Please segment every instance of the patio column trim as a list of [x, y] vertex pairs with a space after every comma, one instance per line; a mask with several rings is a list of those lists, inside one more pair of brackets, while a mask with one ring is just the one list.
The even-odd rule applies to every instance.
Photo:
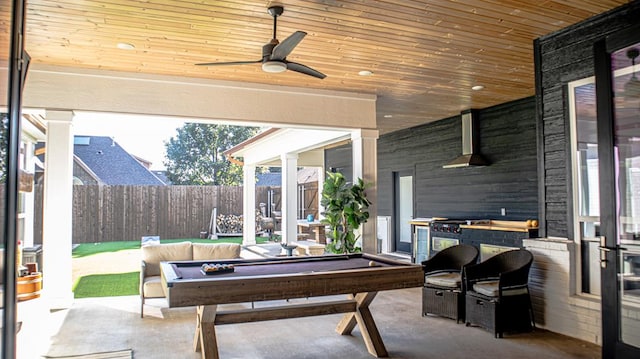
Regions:
[[256, 244], [256, 231], [255, 214], [256, 208], [255, 204], [256, 192], [256, 183], [255, 179], [256, 173], [256, 169], [255, 165], [251, 165], [245, 164], [243, 167], [243, 232], [243, 245], [251, 245]]
[[354, 183], [358, 178], [362, 178], [366, 186], [366, 191], [367, 197], [372, 203], [369, 208], [369, 219], [360, 229], [363, 252], [370, 253], [378, 253], [378, 245], [376, 229], [377, 205], [377, 148], [378, 130], [371, 130], [360, 129], [351, 131], [353, 160], [353, 177]]
[[46, 111], [47, 133], [44, 178], [43, 215], [43, 296], [51, 309], [67, 308], [73, 303], [72, 282], [72, 264], [71, 260], [72, 244], [73, 160], [73, 130], [72, 125], [73, 111]]
[[[23, 192], [24, 213], [23, 224], [23, 248], [28, 247], [33, 247], [34, 243], [34, 215], [35, 190], [28, 192]], [[24, 170], [32, 174], [35, 174], [34, 149], [34, 144], [35, 140], [23, 138], [24, 145], [22, 149], [26, 152], [21, 156], [24, 156]]]
[[287, 153], [281, 155], [282, 169], [282, 185], [281, 189], [282, 195], [282, 242], [286, 243], [297, 242], [297, 236], [297, 167], [298, 153]]
[[324, 167], [317, 167], [318, 175], [318, 219], [323, 219], [325, 215], [321, 214], [325, 211], [324, 205], [323, 207], [321, 203], [322, 197], [322, 193], [325, 180], [325, 171]]

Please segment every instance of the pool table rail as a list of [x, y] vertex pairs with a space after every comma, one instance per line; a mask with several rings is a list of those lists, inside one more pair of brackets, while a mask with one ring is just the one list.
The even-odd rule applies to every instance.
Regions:
[[[299, 298], [391, 290], [423, 286], [424, 276], [421, 266], [402, 262], [394, 262], [386, 259], [382, 259], [388, 266], [371, 267], [341, 270], [282, 274], [226, 277], [213, 275], [200, 279], [182, 279], [175, 272], [170, 262], [161, 262], [163, 284], [169, 307], [177, 307], [236, 303]], [[362, 255], [371, 260], [382, 260], [376, 256]]]

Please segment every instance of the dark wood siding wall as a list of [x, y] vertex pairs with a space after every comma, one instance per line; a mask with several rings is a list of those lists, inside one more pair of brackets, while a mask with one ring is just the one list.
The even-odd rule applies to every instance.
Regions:
[[543, 196], [546, 225], [546, 235], [573, 238], [572, 223], [572, 185], [570, 172], [569, 121], [566, 87], [567, 83], [594, 75], [593, 54], [593, 43], [606, 35], [637, 23], [640, 18], [640, 2], [636, 1], [627, 5], [597, 16], [584, 22], [540, 38], [535, 43], [536, 51], [539, 55], [536, 65], [537, 83], [539, 97], [538, 108], [543, 139], [544, 172], [542, 176], [544, 183]]
[[[478, 127], [480, 142], [480, 152], [491, 164], [485, 167], [454, 168], [444, 169], [443, 166], [461, 154], [461, 118], [457, 116], [414, 128], [394, 132], [380, 137], [378, 144], [378, 215], [393, 215], [393, 173], [413, 168], [415, 175], [415, 217], [439, 216], [453, 218], [477, 219], [482, 218], [512, 220], [524, 220], [538, 217], [538, 194], [535, 109], [534, 98], [527, 98], [479, 111]], [[506, 216], [501, 216], [501, 208], [506, 208]]]
[[352, 154], [352, 146], [350, 143], [344, 145], [332, 148], [325, 151], [325, 167], [326, 171], [330, 171], [339, 172], [343, 174], [348, 181], [352, 180], [353, 171]]

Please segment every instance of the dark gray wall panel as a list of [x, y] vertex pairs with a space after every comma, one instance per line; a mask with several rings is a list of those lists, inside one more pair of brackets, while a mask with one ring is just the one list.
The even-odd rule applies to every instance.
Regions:
[[593, 45], [595, 41], [607, 35], [638, 23], [640, 16], [640, 2], [636, 1], [554, 33], [539, 38], [535, 43], [536, 49], [540, 54], [539, 63], [536, 64], [537, 80], [541, 95], [540, 101], [543, 105], [539, 108], [544, 148], [544, 175], [545, 221], [540, 222], [545, 225], [546, 235], [573, 238], [574, 234], [568, 223], [572, 216], [573, 206], [569, 193], [572, 193], [572, 183], [570, 170], [569, 129], [568, 106], [565, 91], [567, 83], [594, 75], [593, 54]]
[[[415, 216], [420, 217], [440, 216], [452, 218], [521, 220], [537, 218], [538, 204], [538, 193], [535, 110], [533, 98], [527, 98], [479, 111], [478, 129], [480, 140], [480, 152], [491, 163], [487, 167], [453, 168], [445, 169], [441, 167], [461, 154], [461, 122], [459, 116], [441, 120], [433, 123], [384, 135], [378, 141], [378, 215], [393, 215], [393, 172], [409, 169], [415, 169]], [[506, 208], [507, 216], [500, 216], [501, 208]]]
[[352, 155], [352, 148], [351, 144], [347, 144], [340, 146], [329, 149], [325, 151], [325, 167], [326, 171], [341, 172], [345, 177], [348, 181], [352, 181], [353, 172]]

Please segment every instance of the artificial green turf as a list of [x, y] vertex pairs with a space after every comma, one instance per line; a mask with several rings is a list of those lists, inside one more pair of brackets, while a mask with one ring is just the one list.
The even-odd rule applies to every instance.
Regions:
[[[127, 273], [110, 273], [87, 275], [79, 278], [73, 288], [75, 298], [118, 296], [136, 295], [139, 294], [139, 272], [131, 272]], [[140, 249], [140, 241], [116, 241], [114, 242], [90, 243], [80, 244], [74, 248], [72, 254], [73, 258], [85, 257], [101, 253], [135, 249]], [[161, 240], [161, 243], [171, 243], [188, 241], [200, 243], [236, 243], [241, 244], [243, 237], [222, 237], [218, 240], [204, 239], [177, 239]], [[262, 243], [269, 242], [267, 237], [256, 237], [256, 243]], [[101, 264], [96, 263], [97, 267]]]
[[97, 274], [80, 277], [75, 284], [73, 289], [75, 298], [102, 297], [135, 295], [139, 294], [139, 272], [131, 272], [127, 273]]

